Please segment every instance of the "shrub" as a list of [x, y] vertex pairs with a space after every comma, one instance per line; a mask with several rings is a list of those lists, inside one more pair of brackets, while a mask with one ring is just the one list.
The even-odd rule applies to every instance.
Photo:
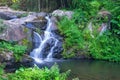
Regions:
[[64, 37], [63, 49], [64, 48], [63, 54], [64, 58], [67, 58], [74, 57], [76, 52], [82, 49], [83, 49], [84, 45], [83, 47], [84, 43], [84, 40], [82, 36], [82, 32], [80, 31], [78, 27], [74, 22], [74, 20], [69, 20], [66, 18], [64, 18], [64, 19], [60, 21], [59, 25], [59, 29], [61, 33], [61, 35], [65, 36]]
[[9, 74], [8, 79], [9, 80], [66, 80], [68, 75], [70, 71], [64, 72], [65, 73], [60, 73], [60, 71], [57, 65], [55, 63], [55, 65], [50, 68], [51, 69], [45, 68], [40, 69], [36, 66], [35, 66], [32, 68], [21, 68], [14, 73], [13, 74]]
[[111, 32], [110, 33], [109, 31], [104, 34], [104, 35], [96, 37], [94, 40], [93, 38], [90, 44], [89, 43], [90, 54], [93, 58], [97, 59], [101, 59], [106, 60], [113, 61], [117, 62], [120, 61], [120, 50], [119, 52], [120, 48], [119, 45], [120, 47], [120, 39], [115, 36], [112, 35]]
[[13, 54], [17, 62], [18, 61], [19, 61], [24, 54], [27, 48], [26, 46], [14, 44], [7, 42], [0, 42], [0, 46], [2, 49], [3, 47], [5, 51], [6, 49], [10, 51], [13, 51], [14, 54]]

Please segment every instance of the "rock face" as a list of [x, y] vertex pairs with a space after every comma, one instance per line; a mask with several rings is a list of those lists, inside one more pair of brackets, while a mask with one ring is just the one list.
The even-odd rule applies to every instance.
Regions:
[[45, 16], [48, 14], [44, 12], [39, 12], [41, 13], [36, 13], [34, 14], [35, 16], [34, 20], [28, 21], [26, 22], [26, 26], [28, 24], [32, 24], [35, 28], [39, 28], [41, 30], [45, 30], [47, 22], [47, 19], [46, 21]]
[[71, 19], [74, 13], [75, 12], [69, 11], [57, 10], [56, 10], [52, 12], [52, 15], [56, 16], [60, 18], [65, 16], [66, 17], [69, 19]]
[[23, 26], [19, 24], [15, 24], [14, 22], [14, 24], [9, 22], [10, 21], [4, 21], [4, 24], [7, 25], [7, 29], [2, 33], [0, 35], [0, 39], [8, 41], [18, 41], [26, 37], [26, 33], [24, 31], [24, 27]]
[[40, 13], [30, 13], [27, 17], [17, 18], [9, 20], [4, 20], [3, 22], [7, 27], [8, 28], [3, 31], [5, 32], [0, 33], [0, 39], [7, 41], [19, 41], [23, 39], [28, 36], [27, 32], [25, 31], [26, 29], [25, 24], [28, 23], [32, 23], [34, 26], [42, 28], [45, 27], [46, 21], [44, 18], [46, 15], [47, 14], [42, 12]]

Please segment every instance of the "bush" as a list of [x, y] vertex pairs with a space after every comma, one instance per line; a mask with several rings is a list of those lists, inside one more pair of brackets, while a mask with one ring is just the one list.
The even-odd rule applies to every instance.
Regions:
[[51, 69], [45, 68], [40, 69], [36, 66], [35, 66], [32, 68], [21, 68], [14, 73], [13, 74], [9, 74], [8, 79], [9, 80], [66, 80], [68, 75], [70, 71], [68, 71], [64, 73], [60, 73], [60, 71], [57, 65], [55, 63], [55, 65], [50, 68]]
[[26, 46], [19, 45], [10, 43], [8, 42], [2, 42], [4, 41], [0, 42], [0, 46], [2, 49], [3, 47], [5, 51], [6, 49], [13, 52], [15, 54], [13, 54], [17, 62], [18, 61], [19, 61], [24, 54], [27, 48]]
[[58, 27], [61, 33], [61, 35], [65, 36], [64, 37], [63, 49], [64, 48], [63, 54], [64, 58], [67, 58], [74, 57], [76, 52], [83, 49], [84, 45], [84, 40], [82, 36], [82, 31], [80, 31], [78, 27], [74, 22], [74, 20], [69, 20], [66, 18], [64, 18], [64, 19], [60, 21], [59, 26], [60, 27]]
[[101, 59], [106, 60], [118, 62], [120, 61], [120, 50], [119, 52], [120, 48], [119, 45], [120, 47], [120, 39], [115, 36], [112, 35], [111, 32], [110, 33], [109, 31], [104, 34], [104, 35], [96, 37], [95, 39], [92, 39], [91, 43], [89, 45], [90, 54], [93, 58], [97, 59]]

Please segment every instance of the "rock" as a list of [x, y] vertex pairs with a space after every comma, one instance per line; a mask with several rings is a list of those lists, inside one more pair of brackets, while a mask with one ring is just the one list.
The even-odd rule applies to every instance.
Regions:
[[41, 13], [37, 13], [36, 16], [38, 18], [42, 18], [40, 17], [45, 18], [46, 15], [47, 17], [47, 13], [45, 12], [39, 12]]
[[4, 21], [4, 24], [7, 25], [7, 29], [5, 29], [3, 33], [0, 34], [0, 39], [7, 41], [17, 41], [21, 40], [26, 37], [26, 33], [24, 31], [24, 26], [23, 26], [20, 24], [12, 23], [8, 21]]
[[74, 13], [75, 12], [69, 11], [57, 10], [56, 10], [52, 12], [52, 15], [56, 16], [60, 18], [65, 16], [66, 17], [69, 19], [71, 19]]
[[0, 18], [6, 20], [8, 20], [21, 17], [21, 15], [26, 14], [27, 14], [27, 12], [21, 11], [15, 11], [8, 7], [0, 7]]
[[48, 14], [44, 12], [39, 12], [41, 13], [36, 13], [34, 14], [35, 18], [32, 20], [26, 21], [26, 26], [28, 24], [32, 24], [35, 28], [39, 28], [41, 30], [45, 30], [46, 29], [47, 19], [46, 21], [45, 16]]
[[12, 19], [12, 16], [9, 16], [2, 12], [0, 12], [0, 19], [3, 19], [8, 20]]
[[22, 59], [19, 61], [22, 63], [30, 63], [34, 61], [29, 55], [23, 55]]
[[52, 16], [51, 19], [52, 24], [51, 29], [51, 31], [55, 31], [59, 29], [58, 28], [57, 25], [56, 25], [58, 21], [56, 17]]
[[11, 51], [4, 51], [0, 50], [0, 62], [2, 62], [9, 61], [13, 59], [13, 52]]
[[63, 43], [59, 41], [57, 44], [58, 45], [54, 48], [54, 52], [53, 56], [54, 58], [58, 58], [58, 59], [62, 58], [62, 54], [61, 54], [63, 50], [62, 43], [63, 45]]
[[20, 18], [9, 20], [4, 20], [3, 22], [7, 27], [7, 29], [3, 30], [5, 31], [0, 34], [0, 39], [7, 41], [19, 41], [27, 37], [28, 35], [26, 31], [25, 33], [26, 27], [22, 24], [26, 24], [26, 22], [32, 21], [37, 17], [34, 15], [29, 15], [26, 17]]

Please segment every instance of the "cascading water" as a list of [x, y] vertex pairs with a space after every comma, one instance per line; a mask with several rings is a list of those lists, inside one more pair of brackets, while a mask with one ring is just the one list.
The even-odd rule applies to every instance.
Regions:
[[[33, 49], [33, 50], [30, 54], [33, 59], [37, 62], [40, 63], [47, 60], [47, 61], [52, 60], [55, 47], [57, 47], [57, 42], [58, 44], [59, 40], [55, 38], [55, 37], [51, 30], [52, 24], [52, 22], [50, 18], [49, 17], [48, 15], [47, 17], [44, 18], [46, 18], [48, 22], [47, 23], [47, 27], [45, 31], [44, 32], [44, 37], [42, 38], [38, 33], [34, 32], [34, 35], [37, 36], [37, 40], [35, 36], [35, 41], [38, 41], [39, 39], [39, 46], [37, 48]], [[55, 42], [54, 43], [50, 48], [49, 52], [48, 52], [47, 56], [43, 57], [44, 53], [44, 49], [46, 48], [46, 44], [51, 40]]]

